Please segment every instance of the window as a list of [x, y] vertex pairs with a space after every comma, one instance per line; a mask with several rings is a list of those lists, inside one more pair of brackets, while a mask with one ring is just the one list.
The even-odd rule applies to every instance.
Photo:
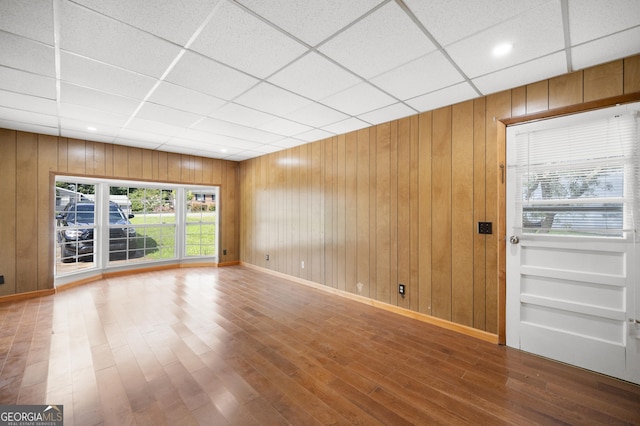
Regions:
[[638, 189], [638, 119], [635, 112], [627, 112], [574, 124], [530, 130], [523, 126], [523, 131], [516, 132], [518, 211], [519, 225], [524, 233], [622, 237], [625, 232], [636, 228], [636, 204]]
[[172, 261], [186, 259], [217, 257], [217, 187], [195, 187], [166, 184], [137, 183], [94, 179], [57, 177], [56, 182], [56, 275], [58, 276], [94, 268], [124, 267], [142, 263]]

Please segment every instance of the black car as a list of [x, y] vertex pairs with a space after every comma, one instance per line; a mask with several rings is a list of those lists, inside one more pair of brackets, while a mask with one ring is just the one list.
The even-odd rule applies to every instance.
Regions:
[[[87, 261], [92, 260], [93, 255], [94, 231], [93, 226], [95, 222], [95, 203], [90, 200], [71, 201], [66, 205], [63, 211], [56, 216], [60, 229], [58, 233], [58, 240], [61, 246], [61, 258], [64, 263], [75, 262], [81, 260]], [[136, 248], [136, 231], [128, 219], [133, 218], [133, 214], [126, 215], [115, 202], [109, 202], [109, 225], [123, 225], [123, 227], [116, 227], [110, 226], [109, 251], [111, 256], [135, 253]]]

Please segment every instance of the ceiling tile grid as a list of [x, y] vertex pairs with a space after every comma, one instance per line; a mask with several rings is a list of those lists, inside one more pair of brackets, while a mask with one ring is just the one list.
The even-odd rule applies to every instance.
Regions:
[[[623, 57], [640, 53], [640, 2], [636, 0], [404, 0], [326, 0], [319, 2], [292, 0], [265, 1], [259, 0], [1, 0], [0, 5], [0, 127], [239, 161], [515, 87]], [[509, 42], [513, 48], [508, 55], [497, 57], [491, 53], [496, 44]]]

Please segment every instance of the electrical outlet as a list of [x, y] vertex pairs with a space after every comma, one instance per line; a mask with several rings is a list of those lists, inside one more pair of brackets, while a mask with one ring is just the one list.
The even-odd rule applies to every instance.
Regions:
[[405, 294], [405, 285], [403, 284], [399, 284], [398, 287], [398, 291], [400, 295], [404, 296]]
[[481, 234], [492, 234], [492, 222], [478, 222], [478, 233]]
[[269, 254], [266, 254], [265, 256], [265, 260], [268, 261], [269, 261]]
[[303, 261], [301, 261], [301, 269], [304, 269], [305, 267], [305, 262]]
[[225, 249], [223, 249], [223, 255], [227, 255], [227, 250]]
[[4, 276], [5, 275], [0, 275], [0, 285], [5, 283]]

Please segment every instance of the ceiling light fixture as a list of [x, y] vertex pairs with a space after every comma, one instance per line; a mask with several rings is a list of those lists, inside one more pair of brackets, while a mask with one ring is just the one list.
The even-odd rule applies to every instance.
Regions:
[[86, 128], [88, 129], [88, 130], [93, 132], [97, 131], [97, 128], [92, 126], [90, 126]]
[[503, 43], [494, 47], [493, 51], [493, 55], [497, 57], [506, 55], [507, 54], [512, 50], [513, 46], [513, 44], [509, 43]]
[[227, 149], [221, 149], [220, 151], [224, 153], [228, 152], [227, 151]]

